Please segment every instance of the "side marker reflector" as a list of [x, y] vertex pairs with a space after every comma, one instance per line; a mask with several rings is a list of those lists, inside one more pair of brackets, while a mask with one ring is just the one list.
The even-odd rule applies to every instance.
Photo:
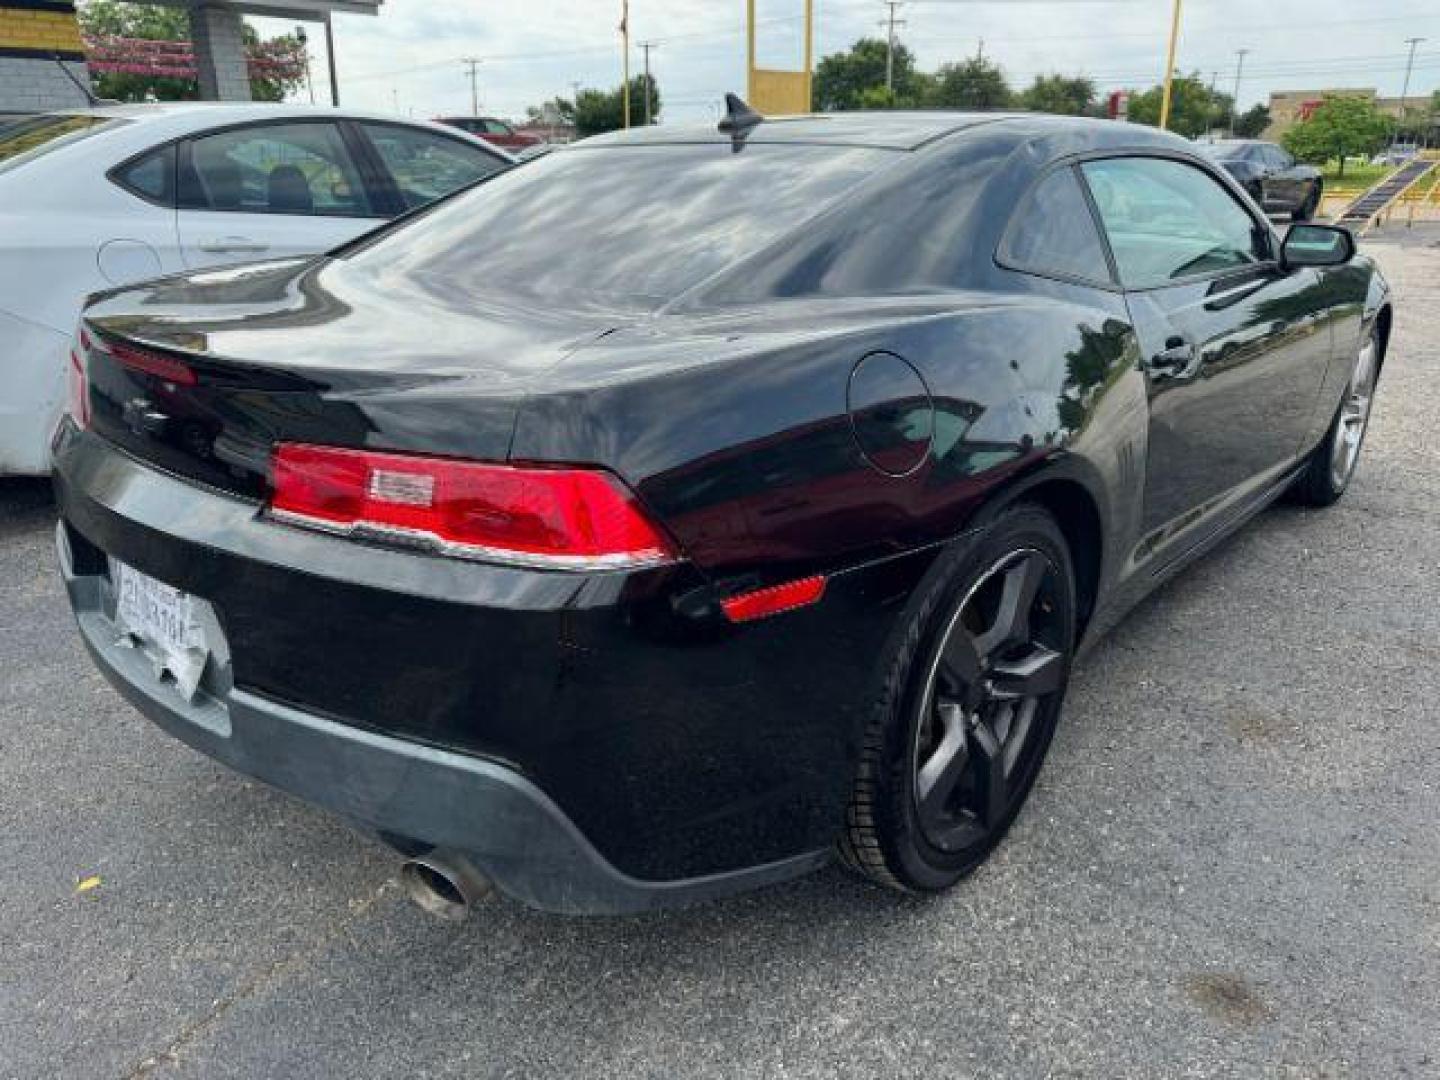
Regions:
[[814, 604], [821, 600], [826, 590], [827, 580], [824, 576], [816, 575], [780, 585], [738, 595], [721, 601], [721, 608], [729, 621], [736, 624], [754, 621]]

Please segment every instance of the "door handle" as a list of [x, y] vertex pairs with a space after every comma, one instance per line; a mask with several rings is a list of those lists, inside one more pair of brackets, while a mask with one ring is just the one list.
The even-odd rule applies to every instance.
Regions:
[[202, 242], [198, 245], [200, 251], [213, 254], [234, 253], [262, 253], [269, 250], [268, 244], [237, 236], [213, 239]]
[[1171, 338], [1166, 343], [1166, 348], [1148, 359], [1145, 364], [1146, 371], [1156, 380], [1163, 379], [1181, 380], [1192, 377], [1198, 367], [1199, 353], [1195, 346], [1178, 338]]

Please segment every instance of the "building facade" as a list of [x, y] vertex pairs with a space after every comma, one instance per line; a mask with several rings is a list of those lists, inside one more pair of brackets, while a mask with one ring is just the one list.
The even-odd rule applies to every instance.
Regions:
[[0, 112], [87, 106], [90, 83], [74, 3], [60, 0], [0, 0]]
[[1331, 88], [1316, 90], [1271, 92], [1269, 102], [1271, 122], [1263, 136], [1269, 140], [1276, 140], [1288, 129], [1307, 118], [1319, 106], [1326, 96], [1355, 97], [1370, 101], [1383, 113], [1397, 120], [1407, 116], [1412, 121], [1426, 117], [1431, 113], [1432, 101], [1430, 96], [1380, 97], [1375, 87], [1358, 88]]

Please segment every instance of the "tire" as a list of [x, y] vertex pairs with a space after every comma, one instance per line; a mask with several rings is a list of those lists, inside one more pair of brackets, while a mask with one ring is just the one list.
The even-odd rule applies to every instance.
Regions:
[[1292, 212], [1292, 221], [1297, 223], [1311, 221], [1319, 207], [1322, 197], [1322, 186], [1318, 185], [1310, 192], [1300, 206]]
[[1002, 512], [984, 532], [946, 553], [899, 629], [874, 712], [865, 732], [839, 847], [840, 861], [856, 872], [895, 890], [923, 893], [944, 891], [983, 863], [1008, 831], [1038, 776], [1062, 708], [1075, 649], [1075, 578], [1070, 552], [1053, 516], [1037, 505], [1022, 502]]
[[1381, 345], [1377, 328], [1372, 326], [1363, 339], [1352, 366], [1351, 375], [1326, 435], [1311, 454], [1303, 472], [1299, 475], [1287, 494], [1289, 501], [1319, 509], [1334, 504], [1344, 493], [1354, 473], [1366, 434], [1382, 359]]

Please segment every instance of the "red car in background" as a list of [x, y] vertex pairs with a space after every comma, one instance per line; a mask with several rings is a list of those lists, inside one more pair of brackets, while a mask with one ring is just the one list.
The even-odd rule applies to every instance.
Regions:
[[514, 126], [504, 121], [488, 117], [460, 116], [456, 117], [437, 117], [436, 122], [463, 130], [491, 144], [513, 152], [543, 144], [544, 140], [538, 136], [517, 130]]

